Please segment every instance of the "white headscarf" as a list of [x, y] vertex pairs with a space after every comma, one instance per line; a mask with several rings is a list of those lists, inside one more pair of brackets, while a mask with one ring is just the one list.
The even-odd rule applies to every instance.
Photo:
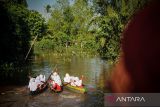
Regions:
[[56, 76], [58, 75], [57, 72], [54, 72], [53, 75]]
[[67, 72], [64, 78], [64, 82], [68, 83], [71, 82], [70, 79], [70, 77], [68, 73]]
[[79, 81], [79, 78], [77, 77], [74, 78], [75, 81]]
[[45, 82], [45, 75], [40, 74], [39, 78], [41, 79], [39, 80]]
[[31, 91], [35, 91], [37, 89], [37, 85], [35, 81], [36, 79], [35, 78], [31, 78], [29, 83], [28, 87], [30, 90]]
[[70, 77], [70, 76], [67, 72], [65, 76], [66, 77]]
[[30, 78], [30, 82], [34, 82], [35, 80], [35, 78]]
[[58, 76], [57, 72], [54, 72], [52, 76], [51, 74], [51, 79], [55, 81], [55, 83], [57, 83], [60, 87], [62, 84], [62, 82], [59, 75]]
[[32, 82], [29, 88], [30, 88], [30, 91], [36, 91], [37, 87], [37, 86], [36, 82]]

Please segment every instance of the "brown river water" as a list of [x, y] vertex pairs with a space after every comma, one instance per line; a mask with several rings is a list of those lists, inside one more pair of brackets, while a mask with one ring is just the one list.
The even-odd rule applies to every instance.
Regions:
[[108, 76], [108, 66], [106, 61], [101, 59], [97, 56], [91, 56], [85, 55], [81, 56], [71, 55], [64, 55], [62, 54], [58, 55], [54, 53], [49, 53], [45, 54], [37, 54], [32, 58], [32, 62], [29, 67], [29, 71], [32, 76], [35, 76], [41, 74], [47, 75], [45, 76], [48, 77], [55, 66], [56, 64], [57, 66], [59, 75], [60, 75], [63, 80], [65, 73], [69, 73], [71, 75], [75, 76], [79, 76], [84, 75], [84, 80], [83, 82], [88, 90], [86, 94], [82, 94], [73, 92], [64, 88], [63, 92], [59, 93], [54, 93], [47, 89], [44, 92], [34, 96], [29, 94], [29, 91], [27, 87], [27, 84], [23, 86], [6, 86], [0, 87], [0, 107], [103, 107], [104, 105], [104, 101], [103, 96], [105, 91], [106, 93], [105, 84], [106, 79]]

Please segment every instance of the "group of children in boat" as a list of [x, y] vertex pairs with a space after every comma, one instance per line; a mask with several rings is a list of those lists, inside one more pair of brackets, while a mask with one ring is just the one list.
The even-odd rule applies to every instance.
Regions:
[[64, 78], [64, 82], [67, 83], [71, 84], [69, 85], [81, 87], [82, 85], [83, 74], [82, 76], [79, 80], [79, 77], [70, 76], [67, 72]]
[[[44, 84], [46, 82], [47, 82], [49, 83], [52, 90], [56, 90], [60, 91], [62, 90], [61, 86], [62, 88], [62, 81], [58, 73], [57, 72], [53, 72], [50, 76], [49, 80], [47, 80], [45, 79], [45, 75], [40, 74], [40, 75], [35, 78], [30, 78], [29, 84], [28, 87], [30, 90], [31, 91], [36, 91], [38, 87], [39, 89], [43, 83]], [[64, 79], [63, 78], [64, 84], [70, 84], [72, 86], [82, 87], [82, 83], [83, 75], [80, 79], [77, 77], [71, 76], [67, 73], [66, 72]]]
[[55, 91], [53, 90], [60, 91], [62, 90], [61, 85], [62, 87], [62, 82], [60, 77], [58, 73], [57, 72], [53, 72], [55, 73], [51, 73], [53, 74], [51, 75], [49, 80], [48, 80], [51, 90], [52, 90]]
[[30, 90], [31, 91], [36, 91], [38, 87], [39, 89], [41, 86], [42, 85], [43, 85], [46, 80], [45, 79], [45, 75], [40, 74], [40, 75], [35, 78], [30, 78], [29, 84], [28, 87]]

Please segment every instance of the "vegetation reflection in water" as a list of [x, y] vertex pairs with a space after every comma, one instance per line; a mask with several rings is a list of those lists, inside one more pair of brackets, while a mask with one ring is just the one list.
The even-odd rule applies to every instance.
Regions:
[[32, 57], [31, 62], [32, 62], [28, 68], [30, 69], [30, 73], [33, 77], [39, 74], [45, 74], [47, 78], [51, 72], [56, 64], [57, 64], [58, 69], [61, 77], [62, 79], [67, 71], [70, 75], [77, 76], [85, 75], [84, 76], [84, 83], [88, 89], [88, 93], [86, 94], [81, 94], [77, 93], [64, 89], [62, 93], [52, 93], [48, 90], [36, 96], [31, 96], [28, 94], [27, 85], [26, 86], [18, 87], [13, 87], [6, 89], [12, 91], [6, 91], [4, 92], [0, 91], [0, 106], [6, 107], [10, 105], [11, 105], [11, 107], [19, 106], [32, 107], [44, 107], [56, 106], [54, 107], [61, 106], [67, 106], [86, 107], [84, 106], [90, 107], [97, 106], [99, 107], [104, 106], [103, 103], [103, 90], [105, 82], [105, 78], [106, 74], [103, 74], [107, 72], [108, 66], [105, 60], [103, 60], [96, 56], [77, 55], [67, 55], [63, 54], [63, 55], [50, 52], [47, 52], [42, 54], [43, 53], [36, 54]]
[[56, 64], [57, 64], [58, 70], [58, 72], [63, 80], [63, 78], [66, 75], [64, 74], [68, 73], [71, 75], [81, 77], [81, 75], [84, 75], [84, 84], [88, 85], [90, 87], [98, 88], [102, 90], [103, 91], [106, 78], [108, 73], [107, 72], [108, 66], [106, 61], [104, 60], [103, 60], [97, 56], [76, 55], [71, 55], [61, 54], [50, 52], [48, 52], [44, 53], [37, 53], [33, 58], [32, 65], [32, 69], [30, 73], [33, 76], [35, 76], [41, 73], [46, 75], [47, 78], [51, 72]]

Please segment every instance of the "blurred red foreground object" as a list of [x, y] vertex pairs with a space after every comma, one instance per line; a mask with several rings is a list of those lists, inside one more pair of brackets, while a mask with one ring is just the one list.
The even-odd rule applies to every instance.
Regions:
[[159, 83], [160, 79], [160, 2], [159, 0], [155, 0], [151, 2], [145, 8], [137, 13], [131, 20], [126, 28], [123, 33], [122, 47], [122, 51], [123, 55], [121, 57], [114, 70], [112, 75], [111, 82], [113, 92], [160, 92], [160, 87]]

